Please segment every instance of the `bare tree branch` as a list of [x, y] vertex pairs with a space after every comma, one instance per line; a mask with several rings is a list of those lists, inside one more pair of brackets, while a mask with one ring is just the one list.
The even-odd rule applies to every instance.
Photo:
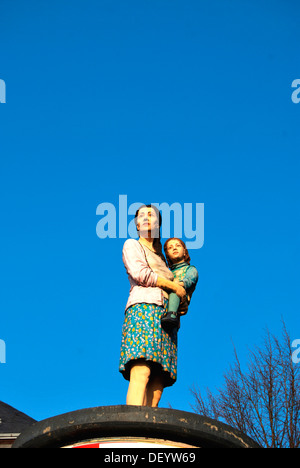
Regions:
[[273, 448], [300, 448], [300, 364], [292, 364], [292, 349], [290, 336], [283, 321], [281, 340], [271, 335], [267, 329], [262, 346], [251, 351], [246, 371], [243, 371], [235, 347], [234, 351], [234, 362], [225, 375], [223, 385], [214, 395], [208, 388], [206, 392], [206, 399], [202, 396], [199, 388], [194, 385], [191, 390], [195, 403], [191, 406], [195, 412], [208, 416], [215, 419], [220, 419], [247, 434], [264, 447]]

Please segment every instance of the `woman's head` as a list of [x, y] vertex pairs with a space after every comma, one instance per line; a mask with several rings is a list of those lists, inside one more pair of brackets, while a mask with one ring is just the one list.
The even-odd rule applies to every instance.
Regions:
[[156, 206], [149, 204], [151, 205], [142, 205], [136, 212], [134, 220], [136, 225], [137, 230], [139, 233], [139, 235], [143, 237], [160, 238], [160, 228], [162, 220], [161, 215], [159, 211]]
[[190, 264], [190, 257], [187, 249], [184, 242], [181, 239], [177, 238], [171, 238], [166, 241], [164, 245], [164, 249], [168, 264], [170, 266], [177, 263], [184, 261], [189, 264]]
[[161, 214], [156, 206], [150, 204], [148, 205], [142, 205], [136, 212], [134, 220], [140, 237], [153, 239], [153, 247], [155, 251], [163, 260], [165, 263], [165, 259], [162, 252], [162, 247], [160, 237], [160, 228], [162, 223], [162, 219]]

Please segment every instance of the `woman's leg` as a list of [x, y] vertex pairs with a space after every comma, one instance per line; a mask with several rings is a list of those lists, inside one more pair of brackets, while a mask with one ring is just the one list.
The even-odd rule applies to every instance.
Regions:
[[137, 405], [141, 406], [145, 404], [145, 398], [147, 385], [149, 381], [150, 375], [151, 370], [149, 365], [143, 360], [138, 360], [133, 363], [130, 372], [130, 381], [127, 394], [126, 405]]
[[161, 398], [163, 391], [164, 388], [163, 377], [157, 375], [150, 379], [148, 384], [147, 387], [146, 397], [147, 397], [146, 401], [146, 405], [149, 406], [153, 407], [157, 407]]

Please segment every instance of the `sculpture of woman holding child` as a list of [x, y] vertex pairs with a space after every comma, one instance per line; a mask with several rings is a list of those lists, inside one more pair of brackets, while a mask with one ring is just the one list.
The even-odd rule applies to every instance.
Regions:
[[[119, 370], [129, 382], [126, 403], [130, 405], [137, 405], [158, 406], [164, 388], [175, 383], [177, 376], [177, 334], [179, 326], [179, 316], [187, 312], [188, 302], [198, 280], [198, 276], [196, 268], [189, 265], [189, 255], [183, 242], [179, 239], [169, 239], [165, 245], [166, 256], [169, 264], [174, 273], [169, 269], [163, 256], [160, 238], [161, 215], [156, 207], [152, 205], [143, 205], [136, 211], [135, 222], [139, 236], [139, 240], [131, 239], [126, 240], [123, 247], [123, 260], [128, 276], [130, 284], [130, 293], [125, 309], [125, 317], [122, 332], [122, 339]], [[170, 302], [168, 311], [168, 298], [170, 293]]]

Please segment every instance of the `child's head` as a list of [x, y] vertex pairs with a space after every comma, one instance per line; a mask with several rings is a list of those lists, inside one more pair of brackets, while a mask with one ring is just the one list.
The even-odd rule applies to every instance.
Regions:
[[171, 238], [166, 241], [164, 245], [164, 249], [168, 264], [170, 266], [177, 263], [184, 261], [189, 264], [190, 264], [190, 257], [187, 249], [184, 242], [181, 239], [177, 238]]

